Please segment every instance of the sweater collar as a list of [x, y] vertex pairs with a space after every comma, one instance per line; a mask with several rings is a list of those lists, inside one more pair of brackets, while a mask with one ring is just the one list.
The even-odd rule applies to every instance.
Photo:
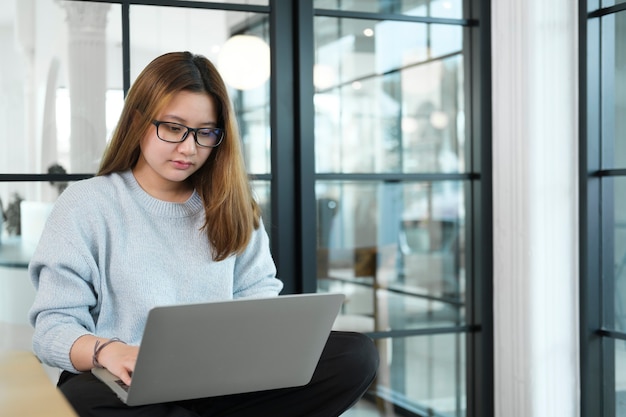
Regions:
[[133, 197], [145, 207], [147, 211], [158, 216], [167, 217], [187, 217], [196, 215], [203, 210], [203, 204], [201, 198], [195, 189], [189, 199], [183, 203], [169, 202], [157, 199], [146, 192], [139, 184], [130, 170], [119, 173]]

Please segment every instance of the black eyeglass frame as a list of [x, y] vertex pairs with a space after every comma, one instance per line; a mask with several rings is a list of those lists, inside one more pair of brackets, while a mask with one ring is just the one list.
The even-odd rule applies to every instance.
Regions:
[[[205, 148], [214, 148], [218, 146], [222, 143], [224, 136], [224, 129], [220, 128], [192, 128], [182, 124], [175, 122], [153, 120], [152, 123], [156, 128], [156, 134], [159, 139], [165, 142], [170, 143], [181, 143], [185, 141], [189, 135], [189, 133], [193, 133], [194, 140], [198, 146]], [[173, 124], [181, 127], [188, 130], [183, 134], [181, 139], [177, 141], [173, 141], [164, 139], [158, 134], [160, 124]], [[219, 138], [215, 145], [204, 145], [199, 142], [197, 136], [197, 132], [201, 130], [209, 130], [217, 134]]]

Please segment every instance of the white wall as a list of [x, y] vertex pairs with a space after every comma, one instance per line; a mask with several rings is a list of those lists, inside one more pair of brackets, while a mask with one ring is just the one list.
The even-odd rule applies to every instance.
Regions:
[[492, 2], [493, 146], [494, 210], [494, 288], [495, 408], [497, 417], [566, 417], [579, 416], [578, 288], [578, 204], [577, 183], [578, 109], [577, 2], [565, 0], [496, 0]]

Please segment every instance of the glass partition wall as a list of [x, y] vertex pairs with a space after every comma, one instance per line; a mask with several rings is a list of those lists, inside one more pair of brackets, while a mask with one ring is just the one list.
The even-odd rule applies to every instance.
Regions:
[[465, 49], [468, 33], [461, 2], [351, 2], [318, 0], [314, 27], [315, 47], [315, 161], [318, 228], [318, 288], [323, 291], [340, 291], [348, 297], [337, 323], [340, 328], [376, 334], [382, 365], [374, 388], [382, 411], [396, 404], [421, 415], [436, 409], [437, 415], [466, 416], [466, 353], [468, 264], [467, 217], [472, 201], [473, 164], [469, 124], [467, 68], [469, 51]]
[[[13, 65], [0, 67], [0, 127], [0, 196], [7, 218], [0, 230], [0, 278], [15, 283], [1, 294], [3, 341], [28, 347], [25, 315], [32, 292], [25, 286], [27, 261], [53, 202], [67, 184], [93, 175], [120, 113], [126, 91], [141, 70], [154, 57], [170, 50], [189, 50], [214, 60], [227, 82], [238, 116], [246, 162], [272, 243], [272, 249], [287, 292], [338, 291], [348, 296], [334, 328], [367, 333], [375, 339], [382, 360], [379, 375], [365, 398], [374, 415], [492, 416], [490, 297], [490, 132], [483, 119], [489, 110], [488, 25], [478, 18], [489, 10], [488, 1], [436, 0], [361, 1], [335, 0], [276, 1], [86, 1], [40, 0], [34, 3], [17, 1], [0, 6], [0, 49]], [[20, 126], [19, 141], [10, 126]]]
[[626, 215], [626, 120], [624, 116], [626, 112], [626, 0], [580, 0], [581, 48], [581, 120], [581, 232], [581, 307], [581, 388], [582, 398], [581, 417], [626, 416]]

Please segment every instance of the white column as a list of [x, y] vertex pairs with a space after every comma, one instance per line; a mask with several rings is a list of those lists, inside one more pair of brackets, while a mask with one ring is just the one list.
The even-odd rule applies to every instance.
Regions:
[[[24, 121], [22, 136], [24, 141], [23, 154], [19, 153], [12, 156], [14, 162], [17, 158], [21, 159], [18, 163], [23, 166], [23, 172], [37, 172], [38, 166], [36, 166], [38, 149], [33, 122], [36, 118], [36, 103], [35, 99], [36, 81], [35, 74], [36, 26], [33, 0], [24, 0], [15, 4], [15, 37], [17, 49], [21, 51], [24, 60], [19, 64], [23, 73], [23, 97], [24, 103], [23, 112], [11, 109], [11, 117], [22, 116]], [[13, 136], [8, 131], [8, 137]], [[12, 121], [7, 117], [7, 122]], [[6, 70], [7, 75], [11, 72]]]
[[578, 55], [577, 2], [565, 0], [495, 0], [492, 4], [494, 247], [494, 290], [495, 408], [497, 417], [574, 417], [579, 415], [578, 286], [578, 102]]
[[[46, 90], [43, 109], [43, 117], [40, 142], [41, 155], [40, 156], [40, 172], [46, 173], [51, 165], [60, 162], [58, 149], [56, 113], [56, 96], [58, 85], [58, 76], [60, 64], [58, 57], [53, 57], [49, 65], [45, 86]], [[53, 201], [57, 198], [58, 194], [55, 188], [50, 186], [46, 186], [41, 188], [41, 197], [42, 201]]]
[[67, 172], [80, 173], [89, 173], [97, 171], [100, 159], [106, 143], [106, 126], [105, 109], [106, 87], [106, 33], [107, 15], [110, 5], [102, 3], [94, 3], [65, 1], [60, 3], [65, 9], [67, 14], [69, 45], [68, 49], [69, 53], [68, 71], [71, 106], [70, 167]]

